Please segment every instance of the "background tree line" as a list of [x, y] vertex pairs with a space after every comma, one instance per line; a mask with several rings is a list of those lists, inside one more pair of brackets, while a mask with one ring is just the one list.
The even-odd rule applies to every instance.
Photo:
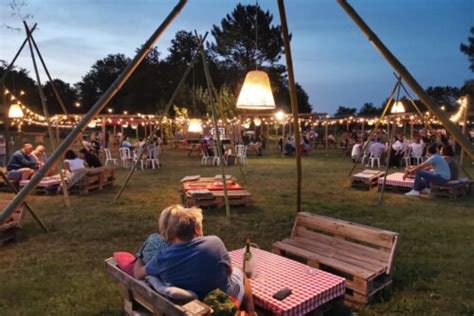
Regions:
[[[206, 43], [207, 61], [219, 98], [217, 105], [220, 114], [225, 117], [232, 117], [235, 112], [235, 103], [246, 73], [256, 68], [265, 70], [270, 76], [274, 97], [278, 106], [289, 110], [290, 104], [286, 66], [280, 63], [283, 52], [280, 26], [273, 23], [273, 15], [257, 6], [238, 4], [231, 13], [226, 15], [218, 25], [213, 25], [211, 32], [212, 40]], [[125, 111], [131, 113], [162, 113], [174, 90], [191, 60], [198, 41], [193, 32], [181, 30], [176, 33], [166, 57], [155, 46], [145, 59], [109, 104], [116, 114]], [[122, 54], [111, 54], [94, 63], [89, 71], [83, 76], [81, 81], [72, 85], [56, 78], [54, 82], [70, 113], [85, 113], [109, 87], [130, 61], [130, 58]], [[199, 58], [174, 103], [178, 107], [186, 107], [190, 116], [203, 116], [210, 113], [206, 80], [202, 63]], [[12, 91], [26, 91], [21, 99], [35, 110], [41, 113], [39, 96], [36, 84], [25, 69], [15, 68], [9, 75], [6, 85]], [[468, 81], [464, 87], [428, 87], [427, 92], [440, 104], [446, 104], [450, 110], [451, 103], [447, 101], [447, 97], [457, 98], [463, 94], [472, 93], [472, 81]], [[336, 117], [352, 116], [356, 115], [367, 116], [380, 114], [386, 101], [377, 106], [370, 102], [363, 104], [359, 110], [352, 107], [340, 106], [335, 113]], [[299, 111], [303, 113], [311, 112], [312, 108], [307, 94], [302, 86], [296, 83]], [[459, 45], [461, 52], [467, 55], [470, 62], [470, 68], [474, 73], [474, 28], [470, 28], [472, 36], [468, 38], [468, 43]], [[62, 113], [49, 84], [44, 84], [47, 105], [51, 114]], [[258, 42], [255, 37], [255, 18], [256, 14], [258, 18]], [[0, 64], [0, 75], [6, 70], [6, 62]], [[426, 108], [419, 101], [415, 100], [421, 109]], [[80, 102], [80, 108], [74, 106], [76, 102]]]

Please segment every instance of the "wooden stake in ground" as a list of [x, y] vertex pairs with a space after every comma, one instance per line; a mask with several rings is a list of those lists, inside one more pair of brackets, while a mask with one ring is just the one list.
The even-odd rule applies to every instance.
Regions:
[[42, 179], [47, 171], [55, 164], [57, 160], [61, 158], [64, 153], [75, 140], [82, 129], [86, 128], [89, 123], [108, 103], [116, 94], [138, 66], [147, 55], [149, 50], [154, 46], [157, 40], [186, 5], [187, 0], [180, 0], [163, 22], [156, 30], [149, 39], [143, 46], [131, 62], [116, 79], [108, 89], [92, 107], [88, 112], [51, 155], [48, 160], [38, 171], [29, 182], [15, 197], [5, 208], [0, 214], [0, 222], [8, 218], [19, 205], [25, 200], [28, 195]]
[[301, 211], [301, 196], [302, 176], [301, 153], [301, 146], [300, 133], [299, 120], [298, 105], [296, 91], [294, 74], [288, 30], [284, 0], [278, 0], [278, 4], [280, 16], [282, 35], [284, 46], [288, 76], [288, 80], [290, 93], [290, 99], [294, 123], [293, 121], [296, 149], [296, 163], [297, 181], [296, 190], [297, 188], [296, 197], [296, 211], [297, 213]]

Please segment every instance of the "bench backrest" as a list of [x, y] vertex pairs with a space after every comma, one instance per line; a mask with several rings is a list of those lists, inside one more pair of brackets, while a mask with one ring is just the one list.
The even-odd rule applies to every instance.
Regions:
[[394, 251], [398, 240], [398, 234], [394, 232], [389, 231], [353, 223], [346, 221], [304, 212], [300, 212], [296, 217], [291, 237], [302, 237], [310, 239], [316, 239], [320, 241], [329, 243], [339, 240], [346, 245], [362, 250], [370, 256], [371, 254], [387, 264], [387, 273], [389, 273], [392, 263]]
[[[25, 206], [22, 204], [21, 206], [16, 208], [10, 217], [7, 219], [2, 223], [0, 223], [0, 225], [9, 222], [14, 222], [16, 226], [21, 228], [23, 219], [25, 215]], [[11, 200], [0, 200], [0, 209], [2, 209], [2, 210], [7, 206], [10, 201]]]

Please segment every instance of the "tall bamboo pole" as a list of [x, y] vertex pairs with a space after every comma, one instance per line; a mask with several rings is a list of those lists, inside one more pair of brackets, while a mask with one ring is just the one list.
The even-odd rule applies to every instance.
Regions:
[[[57, 142], [55, 141], [59, 141], [59, 134], [57, 140], [54, 134], [51, 122], [49, 112], [45, 100], [46, 100], [43, 89], [37, 65], [35, 55], [33, 49], [32, 37], [29, 36], [30, 32], [27, 23], [23, 21], [24, 26], [27, 34], [29, 47], [33, 64], [34, 69], [39, 92], [40, 99], [44, 115], [46, 118], [48, 132], [50, 140], [51, 147], [54, 152], [57, 146]], [[61, 161], [57, 168], [60, 175], [61, 185], [63, 188], [63, 196], [67, 207], [70, 208], [71, 204], [69, 199], [67, 187], [63, 172], [62, 171], [63, 167]]]
[[296, 190], [297, 188], [296, 201], [296, 211], [297, 213], [301, 211], [301, 197], [302, 175], [301, 153], [300, 132], [299, 121], [298, 104], [296, 92], [294, 73], [292, 59], [290, 42], [289, 38], [286, 14], [284, 0], [278, 0], [278, 4], [280, 16], [282, 35], [284, 46], [288, 76], [288, 80], [290, 93], [290, 100], [293, 116], [294, 133], [296, 142], [296, 161], [297, 181]]
[[446, 130], [454, 137], [469, 156], [474, 160], [474, 146], [449, 119], [449, 117], [441, 110], [438, 107], [410, 73], [390, 51], [351, 6], [347, 2], [347, 0], [335, 0], [352, 19], [360, 29], [368, 38], [369, 42], [373, 44], [376, 48], [386, 60], [410, 87], [425, 105], [437, 118], [443, 125]]
[[[160, 126], [161, 134], [162, 136], [162, 132], [161, 128], [163, 120], [165, 116], [169, 111], [177, 95], [181, 88], [199, 56], [199, 52], [203, 45], [208, 33], [207, 32], [201, 40], [200, 40], [196, 49], [188, 66], [183, 75], [166, 106], [164, 111], [160, 117], [159, 126]], [[115, 197], [115, 201], [119, 201], [118, 200], [129, 182], [135, 171], [139, 161], [141, 161], [146, 149], [151, 143], [158, 130], [158, 125], [155, 125], [152, 130], [149, 137], [146, 141], [145, 145], [140, 148], [138, 154], [137, 153], [138, 158], [132, 165], [132, 167], [124, 182], [122, 186], [118, 192]], [[160, 139], [163, 141], [163, 138]]]
[[215, 132], [216, 136], [217, 149], [217, 153], [219, 157], [223, 183], [224, 195], [224, 200], [226, 212], [226, 217], [230, 220], [231, 213], [230, 212], [230, 206], [228, 197], [227, 182], [224, 165], [224, 161], [222, 153], [222, 147], [218, 125], [216, 105], [215, 105], [213, 89], [213, 85], [212, 81], [208, 67], [205, 53], [203, 47], [200, 48], [201, 54], [205, 76], [206, 78], [208, 89], [209, 99], [211, 107], [212, 117]]
[[180, 0], [163, 22], [156, 30], [150, 38], [140, 50], [132, 61], [117, 78], [102, 96], [76, 126], [67, 136], [64, 140], [52, 154], [47, 161], [32, 178], [28, 184], [22, 189], [0, 214], [0, 223], [10, 216], [13, 212], [25, 199], [28, 195], [36, 186], [44, 176], [45, 174], [63, 154], [75, 140], [80, 133], [88, 124], [107, 104], [120, 89], [126, 81], [146, 56], [157, 40], [186, 5], [187, 0]]

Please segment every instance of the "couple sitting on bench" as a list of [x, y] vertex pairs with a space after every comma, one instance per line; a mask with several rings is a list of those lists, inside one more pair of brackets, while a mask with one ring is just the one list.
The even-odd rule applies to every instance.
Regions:
[[159, 234], [150, 235], [138, 253], [133, 268], [133, 276], [138, 279], [144, 279], [148, 276], [155, 276], [165, 284], [194, 292], [201, 301], [208, 293], [215, 289], [219, 289], [242, 303], [242, 307], [251, 314], [255, 313], [250, 284], [240, 268], [232, 266], [230, 257], [221, 239], [216, 236], [203, 236], [202, 218], [203, 219], [201, 208], [185, 208], [179, 205], [173, 205], [163, 210], [159, 219]]

